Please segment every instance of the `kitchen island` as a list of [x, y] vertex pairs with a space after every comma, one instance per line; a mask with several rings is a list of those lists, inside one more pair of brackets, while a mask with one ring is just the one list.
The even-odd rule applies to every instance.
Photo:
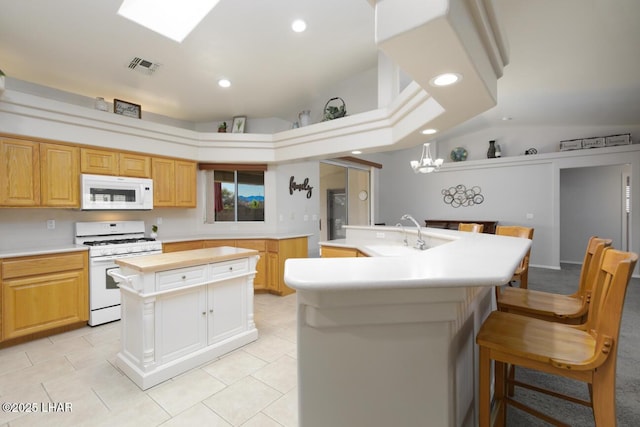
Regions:
[[520, 261], [531, 245], [531, 240], [484, 234], [421, 228], [422, 239], [426, 244], [426, 250], [414, 249], [418, 236], [417, 229], [390, 227], [352, 227], [346, 227], [346, 238], [340, 241], [321, 243], [322, 247], [355, 249], [361, 256], [349, 258], [293, 259], [285, 263], [285, 282], [297, 291], [298, 311], [299, 416], [300, 426], [384, 426], [395, 425], [418, 426], [473, 426], [477, 424], [477, 354], [475, 336], [482, 322], [492, 309], [493, 287], [508, 282]]
[[122, 297], [121, 351], [117, 355], [117, 366], [143, 390], [216, 358], [257, 339], [258, 335], [253, 316], [253, 281], [258, 255], [258, 251], [231, 247], [218, 247], [138, 257], [118, 259], [119, 271], [109, 272], [119, 284]]

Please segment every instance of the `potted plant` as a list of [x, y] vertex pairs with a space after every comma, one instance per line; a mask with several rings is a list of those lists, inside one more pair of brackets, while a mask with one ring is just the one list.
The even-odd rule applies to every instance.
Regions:
[[157, 237], [158, 227], [156, 224], [153, 224], [151, 228], [151, 230], [150, 237], [155, 239]]
[[226, 122], [224, 122], [218, 126], [218, 132], [221, 133], [226, 133], [227, 129], [227, 125]]

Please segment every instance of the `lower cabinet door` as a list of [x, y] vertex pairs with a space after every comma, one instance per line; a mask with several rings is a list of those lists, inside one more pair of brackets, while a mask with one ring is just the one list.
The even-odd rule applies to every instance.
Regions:
[[208, 344], [210, 345], [240, 333], [246, 330], [247, 320], [247, 282], [246, 278], [237, 278], [221, 282], [208, 285]]
[[157, 297], [155, 305], [155, 328], [156, 360], [160, 365], [179, 358], [206, 346], [207, 311], [206, 306], [207, 302], [206, 287], [196, 288]]
[[23, 278], [12, 279], [3, 281], [3, 308], [2, 312], [3, 338], [8, 339], [29, 334], [86, 320], [86, 282], [83, 270], [45, 274]]

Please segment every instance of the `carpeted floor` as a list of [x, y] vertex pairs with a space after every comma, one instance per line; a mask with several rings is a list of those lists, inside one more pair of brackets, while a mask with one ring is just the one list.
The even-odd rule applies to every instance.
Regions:
[[[618, 353], [616, 392], [617, 408], [618, 427], [640, 427], [640, 279], [634, 278], [630, 282], [627, 292], [623, 312]], [[590, 408], [556, 399], [520, 388], [516, 392], [516, 397], [520, 400], [526, 401], [535, 408], [564, 422], [576, 427], [595, 426]], [[580, 271], [580, 265], [563, 264], [560, 271], [530, 267], [529, 289], [569, 294], [576, 290]], [[571, 394], [583, 399], [588, 399], [588, 390], [586, 384], [578, 382], [523, 369], [517, 369], [516, 374], [519, 379]], [[507, 424], [511, 426], [547, 426], [550, 425], [517, 409], [508, 407]]]

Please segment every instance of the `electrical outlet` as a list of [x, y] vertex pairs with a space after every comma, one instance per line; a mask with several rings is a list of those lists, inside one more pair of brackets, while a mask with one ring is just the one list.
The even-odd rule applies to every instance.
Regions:
[[163, 221], [163, 218], [162, 217], [158, 217], [156, 221], [156, 225], [161, 225]]
[[526, 219], [532, 219], [534, 218], [534, 214], [532, 213], [527, 213], [526, 215]]
[[55, 229], [55, 220], [47, 220], [46, 223], [47, 229], [51, 230]]

